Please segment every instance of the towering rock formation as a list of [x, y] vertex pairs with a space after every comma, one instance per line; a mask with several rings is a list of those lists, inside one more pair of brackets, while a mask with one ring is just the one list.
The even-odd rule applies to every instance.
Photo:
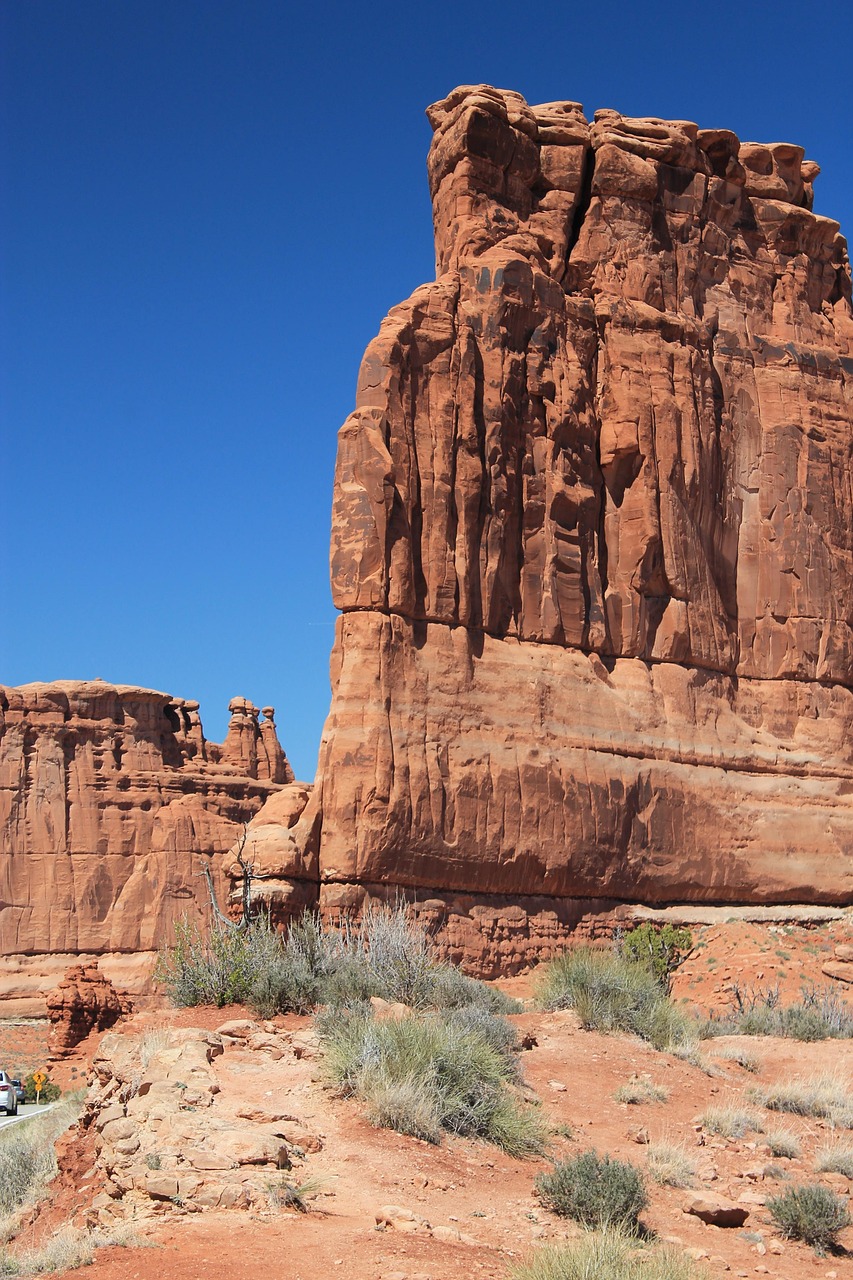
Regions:
[[259, 725], [257, 709], [244, 699], [233, 699], [230, 732], [222, 746], [205, 741], [197, 704], [154, 691], [105, 683], [61, 681], [0, 690], [0, 1006], [6, 1013], [41, 1008], [44, 996], [76, 955], [100, 956], [102, 969], [123, 989], [139, 992], [151, 968], [151, 952], [168, 941], [170, 924], [178, 914], [205, 910], [207, 890], [199, 873], [203, 862], [228, 849], [240, 829], [293, 774], [276, 737], [272, 708], [265, 709], [265, 722]]
[[853, 331], [850, 266], [837, 222], [811, 212], [815, 166], [792, 144], [743, 144], [729, 131], [599, 111], [590, 125], [575, 102], [530, 107], [519, 95], [482, 86], [460, 88], [429, 110], [437, 278], [390, 312], [362, 362], [355, 411], [340, 430], [330, 563], [339, 621], [332, 661], [333, 696], [311, 812], [323, 811], [317, 871], [327, 909], [398, 888], [466, 917], [467, 947], [520, 958], [558, 935], [596, 900], [851, 901], [853, 897]]

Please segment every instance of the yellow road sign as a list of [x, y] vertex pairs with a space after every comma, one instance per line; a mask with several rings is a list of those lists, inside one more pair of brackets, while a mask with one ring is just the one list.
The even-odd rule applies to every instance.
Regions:
[[33, 1080], [36, 1090], [40, 1092], [47, 1080], [47, 1075], [41, 1070], [34, 1072], [33, 1076]]

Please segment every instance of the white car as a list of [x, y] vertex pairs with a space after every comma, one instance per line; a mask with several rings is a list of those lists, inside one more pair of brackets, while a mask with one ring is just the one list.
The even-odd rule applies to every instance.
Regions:
[[7, 1116], [13, 1116], [17, 1114], [18, 1104], [16, 1089], [11, 1079], [5, 1071], [0, 1071], [0, 1109], [4, 1110]]

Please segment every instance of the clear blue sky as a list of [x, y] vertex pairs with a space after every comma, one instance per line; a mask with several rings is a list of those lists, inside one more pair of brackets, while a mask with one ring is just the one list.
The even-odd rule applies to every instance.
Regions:
[[0, 683], [99, 676], [198, 698], [208, 738], [222, 738], [232, 694], [276, 705], [280, 735], [299, 776], [311, 778], [329, 697], [328, 668], [334, 617], [328, 588], [328, 529], [336, 431], [351, 408], [359, 358], [387, 309], [434, 273], [425, 159], [430, 136], [423, 109], [459, 83], [487, 82], [521, 91], [532, 103], [557, 99], [732, 128], [744, 139], [797, 141], [825, 168], [816, 185], [816, 210], [853, 225], [853, 148], [850, 112], [851, 3], [582, 4], [456, 3], [291, 4], [269, 0], [5, 0], [0, 13], [2, 120], [2, 485], [0, 511]]

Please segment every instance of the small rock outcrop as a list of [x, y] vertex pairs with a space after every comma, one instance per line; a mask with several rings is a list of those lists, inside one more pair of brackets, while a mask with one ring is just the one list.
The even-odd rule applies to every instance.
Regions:
[[254, 1059], [252, 1070], [304, 1053], [304, 1045], [272, 1024], [258, 1024], [245, 1019], [228, 1022], [215, 1032], [197, 1028], [161, 1028], [133, 1034], [111, 1032], [103, 1037], [93, 1061], [94, 1080], [82, 1121], [83, 1130], [95, 1133], [95, 1177], [102, 1188], [91, 1209], [95, 1220], [106, 1225], [118, 1218], [268, 1204], [275, 1174], [322, 1147], [321, 1140], [286, 1111], [248, 1105], [220, 1082], [219, 1066], [229, 1067], [223, 1055]]
[[93, 1031], [103, 1031], [112, 1027], [118, 1019], [132, 1010], [132, 1003], [128, 997], [117, 992], [111, 981], [102, 974], [96, 962], [70, 967], [62, 982], [47, 998], [47, 1012], [50, 1023], [49, 1050], [52, 1059], [60, 1059], [66, 1056]]

